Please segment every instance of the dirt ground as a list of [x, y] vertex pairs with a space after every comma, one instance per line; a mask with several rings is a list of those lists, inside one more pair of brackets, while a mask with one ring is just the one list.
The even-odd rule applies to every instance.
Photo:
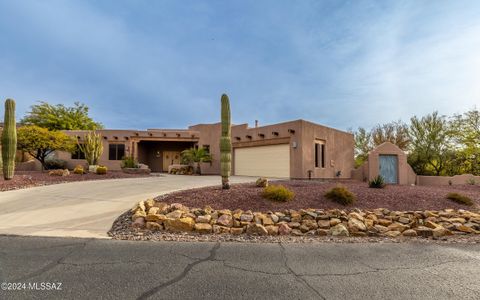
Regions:
[[[389, 185], [383, 189], [377, 189], [369, 188], [367, 183], [352, 180], [323, 182], [317, 181], [309, 181], [293, 180], [289, 181], [277, 181], [270, 184], [282, 184], [295, 192], [295, 198], [290, 202], [274, 202], [261, 197], [262, 188], [257, 187], [253, 184], [233, 184], [230, 190], [222, 190], [220, 186], [187, 190], [174, 193], [164, 196], [157, 197], [157, 200], [169, 203], [181, 203], [187, 206], [202, 208], [208, 205], [216, 209], [237, 209], [257, 211], [279, 211], [285, 209], [300, 209], [311, 208], [320, 209], [343, 208], [359, 208], [363, 209], [386, 208], [393, 210], [437, 210], [447, 208], [477, 210], [480, 206], [480, 186], [466, 185], [442, 186], [411, 186]], [[356, 203], [346, 207], [331, 201], [323, 196], [327, 191], [339, 184], [345, 186], [356, 195]], [[451, 192], [458, 192], [471, 198], [475, 202], [474, 206], [461, 205], [446, 199], [446, 195]]]
[[13, 180], [4, 180], [2, 175], [0, 175], [0, 191], [3, 191], [19, 189], [37, 186], [56, 184], [68, 182], [92, 180], [99, 180], [110, 179], [125, 178], [144, 177], [150, 175], [138, 174], [127, 174], [120, 171], [108, 171], [108, 173], [104, 175], [99, 175], [91, 173], [81, 175], [72, 173], [68, 176], [52, 176], [48, 175], [48, 171], [43, 172], [37, 171], [21, 171], [15, 173]]

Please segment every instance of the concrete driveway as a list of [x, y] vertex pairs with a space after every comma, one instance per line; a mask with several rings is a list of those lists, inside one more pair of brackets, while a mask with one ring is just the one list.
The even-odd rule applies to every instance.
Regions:
[[[145, 178], [121, 179], [78, 182], [61, 184], [4, 192], [0, 192], [0, 234], [11, 234], [41, 236], [58, 236], [108, 238], [107, 232], [116, 218], [122, 213], [129, 209], [138, 201], [177, 190], [216, 185], [220, 184], [221, 180], [219, 176], [195, 176], [164, 175]], [[251, 182], [255, 178], [234, 176], [230, 178], [232, 183]]]

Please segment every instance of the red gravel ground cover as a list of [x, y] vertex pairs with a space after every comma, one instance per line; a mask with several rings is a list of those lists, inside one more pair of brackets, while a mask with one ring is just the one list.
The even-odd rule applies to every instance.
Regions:
[[[367, 183], [356, 181], [332, 181], [328, 182], [291, 180], [274, 182], [270, 184], [282, 184], [294, 191], [295, 197], [291, 202], [275, 202], [261, 198], [262, 188], [257, 187], [253, 184], [233, 184], [230, 190], [222, 190], [220, 186], [187, 190], [157, 197], [157, 200], [169, 203], [181, 203], [187, 206], [202, 208], [208, 205], [215, 209], [237, 209], [257, 211], [279, 211], [285, 209], [300, 209], [311, 208], [320, 209], [343, 208], [358, 208], [363, 209], [386, 208], [392, 210], [437, 210], [447, 208], [477, 210], [480, 206], [480, 186], [465, 185], [445, 186], [412, 186], [390, 185], [383, 189], [377, 189], [369, 188]], [[324, 197], [325, 192], [339, 184], [344, 186], [357, 195], [357, 202], [350, 206], [344, 206], [335, 203]], [[455, 203], [445, 198], [449, 192], [458, 192], [471, 198], [474, 202], [475, 206], [467, 206]]]
[[48, 172], [32, 171], [16, 172], [13, 180], [4, 180], [2, 175], [0, 173], [0, 191], [3, 191], [19, 189], [31, 187], [78, 181], [97, 180], [141, 177], [150, 176], [143, 174], [127, 174], [120, 171], [108, 171], [108, 173], [104, 175], [99, 175], [91, 173], [81, 175], [72, 173], [68, 176], [63, 177], [61, 176], [52, 176], [48, 175]]

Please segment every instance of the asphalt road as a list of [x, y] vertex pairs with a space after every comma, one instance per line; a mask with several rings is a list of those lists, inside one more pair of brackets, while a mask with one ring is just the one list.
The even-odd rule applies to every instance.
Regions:
[[[395, 244], [391, 243], [325, 243], [271, 244], [231, 243], [138, 242], [91, 239], [0, 236], [0, 283], [26, 283], [26, 290], [0, 291], [0, 299], [266, 299], [480, 299], [480, 245], [456, 244], [437, 245], [414, 243]], [[61, 282], [60, 290], [47, 290], [47, 283], [57, 288]]]

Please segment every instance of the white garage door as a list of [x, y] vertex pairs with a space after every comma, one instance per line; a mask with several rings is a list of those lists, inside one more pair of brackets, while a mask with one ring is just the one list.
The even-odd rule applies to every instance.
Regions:
[[252, 176], [260, 176], [271, 177], [286, 178], [290, 177], [290, 151], [289, 144], [283, 144], [279, 145], [275, 145], [240, 148], [236, 148], [234, 151], [234, 161], [235, 175]]

